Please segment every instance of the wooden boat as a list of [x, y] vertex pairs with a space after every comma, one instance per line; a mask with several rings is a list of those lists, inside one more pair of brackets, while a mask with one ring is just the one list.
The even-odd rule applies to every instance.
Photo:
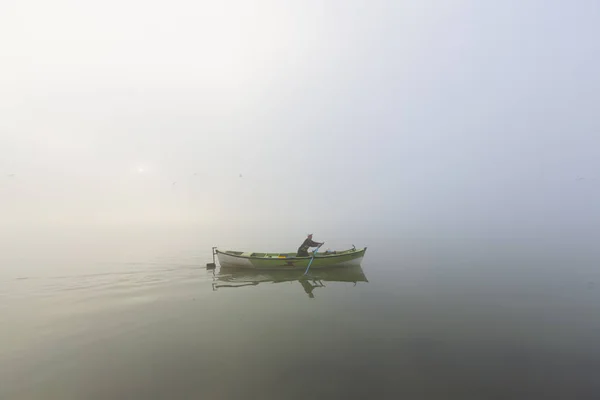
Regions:
[[362, 260], [367, 248], [360, 249], [354, 248], [342, 251], [312, 253], [307, 257], [297, 257], [295, 253], [264, 253], [233, 251], [221, 251], [216, 248], [215, 252], [222, 267], [229, 267], [272, 270], [306, 269], [314, 254], [314, 259], [310, 267], [311, 270], [315, 269], [333, 267], [339, 267], [360, 266]]

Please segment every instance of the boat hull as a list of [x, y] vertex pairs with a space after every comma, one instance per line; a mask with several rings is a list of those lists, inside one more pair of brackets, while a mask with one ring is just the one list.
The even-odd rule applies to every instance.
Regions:
[[[273, 253], [248, 253], [229, 251], [223, 251], [216, 250], [216, 254], [220, 264], [223, 267], [275, 270], [304, 269], [308, 267], [312, 256], [306, 257], [296, 257], [294, 253], [279, 254]], [[353, 249], [330, 254], [326, 253], [317, 253], [311, 264], [311, 269], [327, 268], [332, 267], [343, 267], [360, 266], [363, 258], [366, 251], [366, 247], [362, 249]]]

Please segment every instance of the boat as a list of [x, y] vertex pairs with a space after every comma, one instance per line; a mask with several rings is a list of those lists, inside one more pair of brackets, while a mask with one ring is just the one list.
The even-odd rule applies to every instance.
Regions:
[[316, 269], [334, 267], [341, 267], [360, 266], [362, 260], [367, 249], [366, 247], [360, 249], [354, 248], [341, 251], [312, 252], [308, 257], [297, 257], [296, 252], [292, 253], [267, 253], [232, 251], [221, 251], [216, 248], [214, 253], [217, 257], [221, 266], [226, 267], [244, 268], [266, 270], [277, 270], [306, 269], [310, 262], [310, 270]]
[[309, 276], [304, 275], [304, 271], [295, 269], [293, 270], [261, 270], [246, 268], [234, 268], [221, 267], [215, 278], [213, 285], [213, 290], [217, 290], [223, 288], [237, 288], [249, 286], [257, 286], [260, 284], [267, 284], [291, 282], [299, 282], [305, 292], [310, 298], [314, 298], [313, 290], [316, 288], [326, 287], [323, 282], [333, 282], [354, 283], [354, 287], [360, 282], [369, 282], [360, 266], [322, 268], [311, 272]]

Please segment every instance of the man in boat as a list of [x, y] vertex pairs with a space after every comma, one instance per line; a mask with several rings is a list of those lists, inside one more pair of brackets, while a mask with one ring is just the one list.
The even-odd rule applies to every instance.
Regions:
[[307, 238], [298, 249], [297, 256], [298, 257], [307, 257], [309, 256], [308, 249], [311, 247], [315, 247], [323, 245], [325, 243], [314, 242], [312, 239], [313, 234], [309, 234]]

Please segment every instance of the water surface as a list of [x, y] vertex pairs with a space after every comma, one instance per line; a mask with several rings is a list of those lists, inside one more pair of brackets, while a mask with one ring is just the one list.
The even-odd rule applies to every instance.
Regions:
[[272, 273], [206, 269], [212, 243], [187, 243], [176, 248], [142, 248], [136, 253], [119, 252], [119, 257], [82, 257], [68, 263], [26, 264], [27, 257], [5, 261], [0, 281], [0, 398], [5, 399], [316, 399], [377, 398], [388, 399], [597, 399], [600, 395], [600, 276], [587, 259], [567, 265], [568, 257], [537, 257], [526, 252], [507, 254], [505, 249], [475, 252], [455, 246], [437, 247], [379, 240], [369, 246], [362, 268], [345, 271], [318, 271], [308, 279], [301, 279], [301, 273]]

